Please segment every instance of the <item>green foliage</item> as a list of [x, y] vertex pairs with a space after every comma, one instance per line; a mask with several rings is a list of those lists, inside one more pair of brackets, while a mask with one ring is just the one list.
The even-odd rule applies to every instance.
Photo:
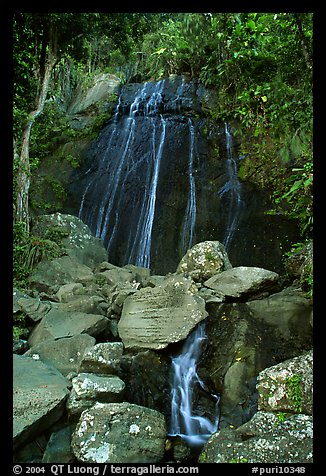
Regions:
[[298, 413], [302, 412], [303, 394], [301, 385], [302, 381], [302, 377], [297, 374], [292, 375], [294, 376], [288, 377], [285, 381], [287, 394], [290, 402], [294, 411], [294, 412]]
[[56, 242], [49, 239], [42, 239], [36, 236], [30, 235], [26, 233], [24, 223], [19, 222], [14, 225], [13, 236], [13, 278], [14, 286], [20, 288], [24, 288], [28, 287], [28, 280], [31, 273], [37, 264], [44, 258], [49, 259], [61, 256], [62, 252]]
[[229, 463], [248, 463], [248, 459], [243, 457], [233, 457], [235, 458], [231, 458], [228, 462]]
[[205, 259], [209, 261], [215, 261], [216, 259], [216, 258], [212, 252], [210, 251], [206, 251], [205, 254]]
[[[243, 179], [252, 178], [263, 187], [274, 190], [275, 213], [283, 212], [299, 221], [303, 237], [311, 236], [312, 229], [312, 13], [61, 13], [35, 14], [19, 13], [14, 16], [14, 69], [14, 134], [19, 148], [19, 137], [29, 112], [34, 106], [47, 45], [51, 31], [55, 31], [58, 45], [58, 60], [53, 73], [52, 102], [48, 102], [43, 115], [35, 121], [31, 142], [31, 171], [35, 173], [39, 164], [63, 143], [81, 136], [84, 132], [73, 130], [55, 101], [59, 98], [68, 103], [78, 83], [90, 81], [93, 74], [104, 71], [118, 75], [123, 82], [159, 79], [170, 74], [189, 74], [216, 91], [216, 107], [208, 112], [213, 122], [235, 119], [245, 134], [242, 141], [247, 159], [241, 163], [240, 174]], [[84, 133], [96, 135], [110, 115], [100, 114], [94, 123], [94, 131], [85, 129]], [[78, 167], [78, 159], [68, 154], [67, 159], [73, 167]]]
[[278, 420], [280, 423], [284, 422], [287, 417], [287, 414], [283, 412], [278, 412], [276, 415]]

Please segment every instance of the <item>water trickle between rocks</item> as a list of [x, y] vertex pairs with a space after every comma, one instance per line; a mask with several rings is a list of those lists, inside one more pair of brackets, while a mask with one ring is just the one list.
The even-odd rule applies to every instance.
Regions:
[[[203, 446], [211, 435], [218, 429], [218, 413], [219, 395], [211, 394], [197, 372], [197, 365], [201, 352], [202, 343], [206, 338], [204, 323], [200, 323], [192, 333], [188, 337], [185, 342], [181, 353], [176, 357], [172, 357], [172, 376], [171, 405], [170, 436], [180, 436], [187, 444], [190, 448], [197, 448]], [[199, 415], [194, 405], [194, 392], [196, 384], [215, 401], [215, 415], [212, 420], [207, 417]]]

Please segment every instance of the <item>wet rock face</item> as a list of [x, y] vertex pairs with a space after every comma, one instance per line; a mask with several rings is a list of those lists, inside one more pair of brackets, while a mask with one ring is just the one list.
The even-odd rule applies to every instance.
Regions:
[[[174, 271], [185, 251], [183, 238], [191, 179], [195, 188], [196, 216], [192, 244], [207, 240], [223, 240], [229, 221], [230, 198], [227, 193], [218, 194], [229, 181], [226, 162], [227, 149], [224, 123], [214, 127], [204, 113], [214, 101], [209, 100], [211, 93], [196, 81], [174, 75], [157, 82], [126, 84], [122, 89], [114, 115], [88, 149], [83, 167], [73, 172], [70, 182], [68, 199], [65, 205], [66, 212], [81, 216], [95, 234], [103, 239], [112, 263], [121, 266], [129, 262], [136, 264], [140, 222], [147, 222], [141, 216], [155, 195], [155, 214], [149, 235], [151, 240], [150, 267], [154, 273], [163, 274]], [[234, 266], [243, 265], [264, 267], [278, 272], [282, 270], [282, 251], [292, 242], [297, 241], [298, 234], [295, 226], [283, 217], [264, 215], [270, 208], [269, 193], [254, 189], [252, 184], [244, 182], [241, 186], [242, 207], [238, 225], [229, 248], [231, 262]], [[234, 141], [234, 160], [238, 160], [237, 148], [239, 144]], [[152, 179], [156, 174], [155, 193], [152, 184]], [[158, 168], [155, 172], [155, 160], [159, 158]], [[189, 165], [190, 155], [192, 159], [191, 175]]]

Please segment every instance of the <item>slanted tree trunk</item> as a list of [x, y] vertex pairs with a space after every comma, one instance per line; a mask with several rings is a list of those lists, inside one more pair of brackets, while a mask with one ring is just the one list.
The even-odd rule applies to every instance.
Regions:
[[14, 216], [14, 223], [23, 222], [25, 226], [25, 231], [29, 234], [29, 209], [28, 198], [30, 183], [30, 173], [29, 150], [30, 138], [32, 126], [37, 116], [39, 116], [43, 111], [47, 94], [49, 87], [52, 70], [56, 62], [56, 55], [52, 40], [51, 40], [49, 44], [47, 57], [45, 63], [44, 74], [41, 80], [41, 85], [36, 103], [36, 109], [30, 113], [26, 127], [23, 131], [21, 149], [19, 157], [19, 162], [16, 179], [17, 193]]

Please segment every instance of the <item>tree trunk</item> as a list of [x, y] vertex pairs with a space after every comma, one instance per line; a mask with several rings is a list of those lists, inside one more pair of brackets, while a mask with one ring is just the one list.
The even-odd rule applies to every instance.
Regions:
[[53, 50], [50, 46], [45, 68], [39, 95], [37, 101], [36, 109], [30, 113], [28, 121], [22, 135], [22, 142], [17, 175], [17, 195], [14, 219], [15, 223], [23, 222], [25, 226], [25, 231], [29, 234], [29, 213], [28, 196], [30, 184], [30, 174], [29, 151], [30, 136], [32, 126], [36, 117], [42, 113], [44, 108], [46, 98], [49, 87], [52, 70], [56, 61], [56, 58]]

